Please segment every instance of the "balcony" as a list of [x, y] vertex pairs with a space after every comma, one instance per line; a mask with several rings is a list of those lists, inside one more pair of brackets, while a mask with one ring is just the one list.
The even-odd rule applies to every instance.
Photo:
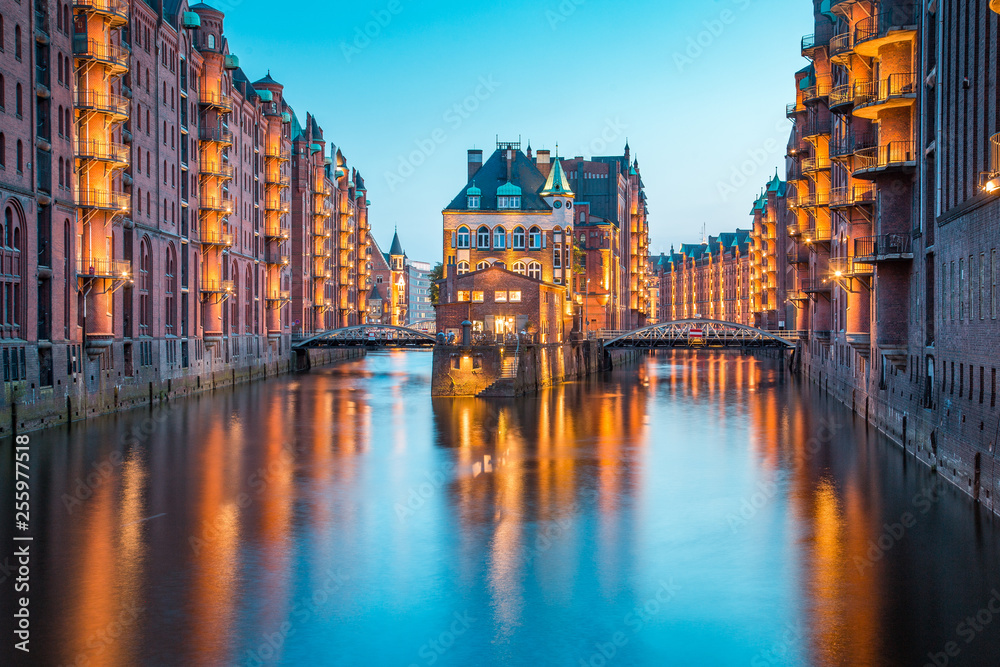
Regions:
[[861, 264], [874, 264], [882, 262], [903, 261], [913, 260], [912, 243], [912, 234], [888, 234], [884, 235], [859, 238], [855, 240], [855, 262]]
[[90, 139], [77, 139], [75, 156], [82, 160], [93, 160], [110, 163], [116, 168], [123, 168], [129, 164], [130, 150], [127, 145], [109, 141]]
[[881, 173], [910, 170], [916, 167], [915, 143], [911, 142], [894, 141], [885, 145], [858, 150], [855, 154], [855, 162], [853, 172], [854, 178], [865, 178], [870, 179]]
[[265, 255], [265, 263], [273, 265], [287, 266], [290, 262], [290, 256], [287, 254], [283, 254], [279, 251], [268, 249]]
[[84, 36], [74, 36], [73, 45], [75, 59], [104, 64], [110, 68], [112, 76], [123, 74], [128, 70], [129, 51], [118, 45], [101, 42], [95, 39], [88, 39]]
[[850, 31], [833, 36], [830, 41], [829, 48], [830, 60], [839, 64], [845, 64], [853, 49], [852, 33]]
[[278, 306], [291, 300], [291, 296], [290, 291], [286, 290], [274, 291], [269, 293], [266, 297], [267, 302]]
[[199, 97], [199, 101], [200, 105], [207, 108], [214, 109], [221, 113], [231, 113], [233, 106], [232, 97], [218, 93], [207, 91], [202, 91]]
[[875, 120], [882, 110], [907, 106], [915, 103], [918, 85], [913, 73], [896, 73], [877, 81], [858, 82], [855, 88], [855, 99], [854, 116]]
[[829, 145], [830, 156], [834, 159], [845, 159], [853, 156], [856, 151], [867, 148], [872, 148], [877, 146], [877, 139], [874, 135], [868, 134], [856, 135], [852, 133], [848, 133], [831, 141]]
[[232, 165], [215, 161], [211, 161], [200, 164], [199, 168], [201, 176], [218, 178], [232, 180], [234, 173], [234, 169]]
[[826, 47], [830, 39], [830, 30], [825, 30], [819, 33], [804, 35], [801, 40], [801, 53], [803, 57], [809, 58], [813, 58], [817, 50], [821, 48]]
[[854, 33], [855, 51], [860, 55], [866, 57], [875, 57], [882, 46], [901, 41], [909, 41], [915, 38], [918, 24], [918, 6], [886, 7], [885, 3], [881, 3], [878, 13], [874, 16], [859, 21], [856, 25]]
[[211, 231], [202, 229], [200, 239], [203, 246], [211, 246], [227, 248], [231, 248], [234, 243], [234, 234], [223, 231]]
[[802, 227], [797, 223], [786, 223], [786, 229], [788, 236], [793, 238], [801, 236], [802, 232]]
[[265, 146], [264, 158], [269, 160], [286, 161], [290, 161], [290, 156], [279, 147]]
[[106, 114], [112, 117], [112, 122], [124, 120], [129, 116], [130, 103], [128, 98], [119, 95], [87, 90], [77, 90], [75, 96], [75, 107], [82, 111], [88, 111]]
[[227, 129], [219, 127], [206, 127], [202, 126], [199, 132], [199, 138], [202, 142], [211, 143], [215, 143], [223, 145], [232, 145], [233, 141], [233, 133]]
[[804, 173], [814, 173], [820, 171], [828, 171], [831, 167], [831, 163], [829, 158], [825, 157], [811, 157], [805, 158], [801, 161], [801, 168]]
[[226, 214], [231, 214], [235, 208], [235, 204], [233, 199], [227, 196], [210, 196], [206, 195], [201, 197], [199, 204], [200, 210], [207, 212], [214, 212]]
[[786, 106], [786, 117], [792, 118], [798, 113], [803, 112], [806, 110], [805, 106], [797, 103], [792, 103], [787, 105]]
[[290, 229], [284, 225], [271, 223], [265, 226], [264, 235], [266, 239], [273, 240], [286, 240], [290, 238]]
[[312, 232], [313, 236], [323, 238], [328, 238], [332, 235], [325, 223], [318, 222], [313, 225]]
[[131, 280], [131, 262], [127, 260], [121, 260], [97, 258], [84, 258], [77, 261], [79, 265], [76, 272], [78, 278], [93, 279], [108, 279]]
[[826, 228], [813, 226], [807, 229], [804, 229], [802, 233], [802, 239], [805, 244], [812, 246], [818, 243], [825, 243], [831, 241], [831, 231], [828, 227]]
[[235, 289], [235, 283], [231, 280], [203, 279], [201, 282], [201, 292], [208, 294], [232, 294]]
[[831, 87], [831, 81], [829, 76], [818, 76], [814, 83], [803, 90], [803, 103], [806, 105], [815, 104], [828, 97]]
[[830, 114], [826, 113], [820, 115], [810, 116], [801, 127], [803, 139], [814, 143], [819, 137], [831, 134], [832, 118]]
[[875, 192], [874, 184], [855, 184], [851, 186], [843, 186], [831, 189], [830, 198], [830, 208], [843, 208], [864, 205], [870, 205], [874, 204]]
[[121, 213], [130, 211], [130, 196], [122, 192], [110, 191], [92, 189], [82, 190], [77, 191], [77, 205], [81, 208], [116, 212]]
[[95, 13], [105, 16], [109, 21], [111, 27], [119, 27], [127, 24], [129, 15], [129, 4], [128, 0], [73, 0], [73, 8]]
[[266, 185], [275, 185], [281, 187], [290, 187], [290, 176], [279, 174], [277, 175], [269, 175], [265, 177], [265, 181]]
[[830, 281], [825, 279], [805, 279], [801, 281], [801, 291], [807, 295], [824, 294], [829, 294], [832, 290], [832, 285]]
[[290, 205], [288, 202], [284, 202], [271, 200], [266, 200], [264, 207], [265, 211], [274, 213], [283, 214], [289, 213]]

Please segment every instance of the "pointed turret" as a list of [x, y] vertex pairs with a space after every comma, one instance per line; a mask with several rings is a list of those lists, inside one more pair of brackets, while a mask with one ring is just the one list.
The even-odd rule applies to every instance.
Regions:
[[574, 197], [574, 193], [571, 189], [561, 164], [561, 160], [557, 155], [554, 159], [553, 165], [543, 188], [538, 194], [543, 197], [556, 196]]
[[389, 252], [390, 256], [404, 256], [405, 254], [401, 245], [398, 235], [398, 229], [394, 230], [394, 236], [390, 248]]

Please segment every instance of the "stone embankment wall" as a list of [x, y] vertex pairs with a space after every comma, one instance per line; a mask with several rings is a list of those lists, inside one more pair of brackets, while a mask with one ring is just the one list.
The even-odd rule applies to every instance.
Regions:
[[517, 355], [516, 375], [511, 378], [501, 378], [504, 359], [514, 359], [514, 351], [490, 346], [464, 348], [453, 346], [436, 346], [434, 352], [432, 383], [432, 396], [447, 396], [513, 397], [532, 393], [542, 388], [571, 379], [582, 377], [633, 361], [640, 355], [636, 350], [606, 350], [595, 340], [543, 345], [526, 345]]
[[[111, 372], [92, 379], [94, 383], [81, 381], [78, 386], [65, 388], [60, 393], [32, 388], [10, 393], [7, 397], [5, 409], [0, 414], [0, 437], [31, 431], [143, 406], [149, 406], [202, 392], [229, 387], [282, 374], [361, 357], [365, 354], [364, 348], [331, 348], [295, 352], [217, 364], [215, 369], [199, 373], [175, 372], [172, 377], [165, 378], [152, 367], [149, 372], [126, 378], [111, 378]], [[88, 391], [83, 388], [88, 384], [97, 384], [98, 391]]]

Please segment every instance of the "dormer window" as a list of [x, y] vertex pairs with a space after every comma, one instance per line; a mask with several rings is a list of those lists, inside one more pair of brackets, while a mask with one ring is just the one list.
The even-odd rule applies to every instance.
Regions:
[[497, 190], [497, 208], [500, 210], [515, 210], [521, 208], [521, 188], [508, 181]]
[[498, 209], [504, 210], [505, 209], [521, 209], [521, 196], [498, 196]]
[[476, 210], [480, 209], [481, 196], [477, 195], [468, 195], [468, 209], [472, 210]]
[[479, 210], [481, 207], [481, 191], [475, 184], [474, 180], [471, 187], [467, 189], [467, 208], [470, 210]]

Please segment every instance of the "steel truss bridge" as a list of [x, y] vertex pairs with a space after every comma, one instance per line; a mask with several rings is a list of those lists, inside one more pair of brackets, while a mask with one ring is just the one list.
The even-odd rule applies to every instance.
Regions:
[[688, 319], [655, 324], [628, 332], [605, 332], [600, 336], [604, 341], [605, 348], [699, 348], [703, 347], [720, 348], [785, 348], [794, 349], [795, 343], [778, 335], [785, 332], [771, 332], [748, 326], [729, 322], [703, 319]]
[[405, 327], [370, 324], [368, 325], [358, 325], [319, 333], [293, 342], [293, 348], [299, 349], [321, 347], [350, 346], [363, 346], [405, 348], [432, 346], [436, 343], [435, 337], [429, 334]]

